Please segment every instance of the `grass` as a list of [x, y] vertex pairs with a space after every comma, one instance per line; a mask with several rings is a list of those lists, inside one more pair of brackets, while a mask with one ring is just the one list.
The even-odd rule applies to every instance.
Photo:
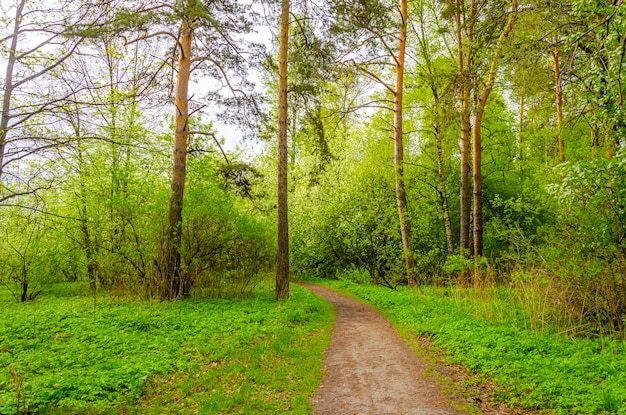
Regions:
[[623, 342], [605, 338], [571, 338], [550, 329], [550, 325], [542, 325], [539, 330], [506, 288], [473, 289], [424, 287], [423, 293], [405, 288], [394, 291], [380, 286], [360, 285], [345, 281], [314, 280], [341, 291], [348, 292], [368, 302], [388, 316], [395, 324], [418, 335], [429, 337], [445, 353], [447, 362], [462, 364], [478, 377], [476, 381], [490, 379], [497, 385], [496, 399], [527, 410], [537, 410], [546, 414], [626, 414], [626, 355]]
[[271, 285], [260, 286], [249, 298], [234, 300], [191, 300], [163, 303], [128, 300], [103, 294], [96, 298], [85, 295], [89, 290], [75, 286], [52, 286], [33, 302], [21, 304], [11, 301], [7, 293], [0, 293], [0, 414], [28, 413], [143, 413], [303, 414], [312, 411], [308, 399], [314, 392], [322, 376], [323, 350], [327, 347], [334, 318], [332, 307], [301, 287], [292, 286], [292, 298], [282, 303], [275, 302]]

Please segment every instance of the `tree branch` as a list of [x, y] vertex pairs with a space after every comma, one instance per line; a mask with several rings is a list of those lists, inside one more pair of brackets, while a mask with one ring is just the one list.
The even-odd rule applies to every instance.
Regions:
[[52, 70], [60, 65], [67, 59], [72, 56], [74, 52], [78, 47], [86, 38], [80, 38], [73, 46], [68, 53], [63, 56], [57, 61], [53, 64], [49, 66], [44, 68], [38, 72], [27, 77], [22, 79], [14, 84], [13, 87], [15, 89], [28, 82], [39, 77], [44, 74]]
[[230, 162], [223, 148], [219, 142], [219, 141], [214, 133], [209, 132], [197, 131], [191, 131], [187, 134], [191, 135], [194, 134], [209, 136], [212, 137], [214, 141], [220, 150], [226, 162], [226, 163], [230, 165]]
[[130, 40], [128, 40], [124, 39], [124, 46], [127, 46], [134, 43], [144, 40], [163, 35], [172, 37], [176, 42], [176, 43], [181, 50], [181, 54], [182, 52], [182, 46], [177, 36], [170, 32], [166, 31], [158, 31], [158, 32], [147, 34], [143, 36]]
[[233, 94], [239, 93], [248, 99], [248, 95], [243, 90], [233, 87], [225, 71], [219, 63], [214, 59], [208, 56], [202, 56], [191, 59], [191, 63], [202, 61], [208, 61], [214, 64], [218, 68], [222, 75], [226, 83]]
[[373, 73], [353, 60], [351, 60], [345, 63], [350, 64], [359, 70], [363, 72], [383, 86], [394, 95], [396, 94], [396, 93], [395, 89], [383, 80], [377, 75]]

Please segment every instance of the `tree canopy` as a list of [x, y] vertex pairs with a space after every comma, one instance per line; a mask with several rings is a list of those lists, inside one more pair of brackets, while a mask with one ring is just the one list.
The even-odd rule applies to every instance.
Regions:
[[[121, 1], [62, 0], [45, 2], [19, 0], [2, 5], [0, 52], [3, 57], [3, 104], [0, 125], [0, 279], [22, 302], [34, 298], [42, 283], [88, 279], [93, 287], [124, 287], [137, 295], [173, 299], [191, 295], [216, 295], [234, 285], [243, 293], [278, 263], [278, 299], [288, 296], [288, 277], [315, 275], [395, 286], [400, 285], [508, 283], [520, 271], [535, 283], [560, 286], [564, 311], [583, 321], [622, 330], [626, 308], [626, 165], [623, 79], [626, 11], [620, 2], [585, 1], [383, 0], [345, 0], [250, 3], [241, 0]], [[227, 123], [243, 131], [256, 150], [225, 143]]]

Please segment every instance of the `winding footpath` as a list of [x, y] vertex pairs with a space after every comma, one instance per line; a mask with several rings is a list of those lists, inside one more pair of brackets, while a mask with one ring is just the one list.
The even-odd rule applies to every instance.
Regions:
[[332, 303], [336, 309], [337, 316], [331, 339], [331, 344], [326, 353], [326, 362], [327, 372], [315, 396], [312, 400], [315, 407], [314, 415], [461, 415], [467, 413], [453, 409], [445, 400], [432, 381], [424, 377], [424, 372], [427, 366], [397, 333], [388, 320], [369, 306], [344, 296], [324, 287], [305, 285], [305, 287]]

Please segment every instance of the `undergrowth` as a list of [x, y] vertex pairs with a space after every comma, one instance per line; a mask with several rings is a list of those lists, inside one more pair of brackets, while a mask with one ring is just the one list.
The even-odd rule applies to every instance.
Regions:
[[572, 338], [547, 325], [538, 326], [523, 310], [506, 288], [463, 289], [454, 287], [440, 288], [424, 287], [422, 291], [400, 287], [395, 291], [381, 286], [361, 285], [346, 281], [314, 280], [319, 283], [353, 294], [370, 303], [394, 321], [418, 335], [429, 337], [445, 353], [447, 362], [462, 364], [479, 378], [490, 379], [497, 384], [496, 399], [529, 410], [538, 410], [547, 414], [626, 414], [626, 355], [623, 342], [604, 337], [588, 338]]
[[45, 294], [33, 302], [21, 304], [7, 301], [8, 296], [0, 296], [0, 414], [31, 413], [235, 413], [257, 414], [307, 413], [311, 410], [307, 397], [312, 395], [322, 375], [323, 349], [328, 345], [333, 316], [331, 307], [306, 290], [296, 286], [292, 287], [292, 297], [284, 303], [274, 302], [272, 287], [264, 284], [246, 299], [192, 300], [163, 303], [138, 302], [102, 294], [96, 298], [63, 289], [57, 295]]

